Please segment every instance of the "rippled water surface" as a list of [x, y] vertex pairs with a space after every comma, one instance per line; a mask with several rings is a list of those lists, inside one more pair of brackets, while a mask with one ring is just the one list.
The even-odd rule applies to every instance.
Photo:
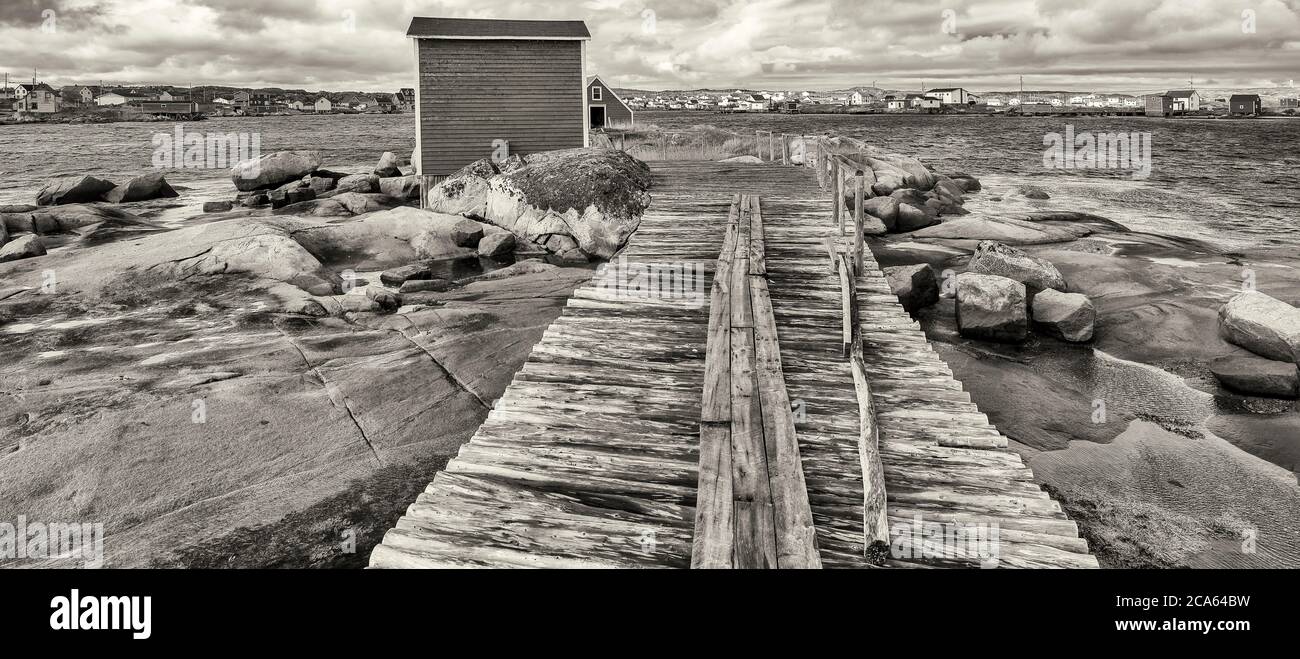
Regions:
[[[1199, 238], [1233, 247], [1260, 244], [1300, 245], [1300, 120], [1171, 120], [1130, 117], [1094, 118], [1017, 118], [981, 116], [712, 114], [681, 112], [642, 112], [637, 115], [639, 124], [686, 130], [706, 123], [747, 133], [759, 129], [796, 134], [840, 134], [860, 138], [894, 151], [914, 155], [941, 171], [964, 171], [994, 182], [1039, 184], [1053, 194], [1053, 207], [1076, 205], [1138, 228]], [[118, 181], [151, 169], [155, 135], [172, 133], [177, 125], [187, 132], [258, 134], [262, 152], [308, 148], [322, 150], [326, 167], [356, 172], [372, 167], [383, 150], [406, 156], [414, 147], [414, 114], [396, 115], [343, 115], [216, 119], [192, 123], [122, 123], [99, 125], [0, 125], [0, 203], [30, 203], [41, 183], [51, 177], [87, 173]], [[1148, 180], [1133, 180], [1127, 171], [1047, 169], [1043, 166], [1044, 135], [1064, 132], [1067, 122], [1077, 132], [1151, 132], [1153, 172]], [[231, 194], [226, 170], [181, 169], [167, 173], [169, 181], [192, 189], [182, 200], [189, 205]]]

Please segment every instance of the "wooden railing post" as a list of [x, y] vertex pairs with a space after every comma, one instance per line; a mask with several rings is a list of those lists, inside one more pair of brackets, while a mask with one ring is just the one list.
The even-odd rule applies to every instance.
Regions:
[[700, 160], [707, 160], [706, 153], [706, 138], [705, 134], [701, 131], [700, 138]]
[[863, 273], [864, 257], [864, 239], [863, 234], [865, 190], [865, 172], [859, 169], [856, 173], [854, 221], [854, 271], [855, 275]]
[[844, 222], [841, 207], [843, 204], [843, 195], [839, 161], [833, 154], [831, 157], [831, 170], [833, 201], [833, 221], [837, 228], [838, 235], [844, 234]]
[[775, 139], [773, 131], [768, 130], [769, 142], [769, 162], [775, 162]]
[[791, 164], [790, 162], [789, 136], [786, 134], [782, 134], [782, 164], [787, 165]]
[[760, 129], [755, 131], [756, 141], [756, 155], [761, 161], [762, 157], [761, 140], [761, 133]]

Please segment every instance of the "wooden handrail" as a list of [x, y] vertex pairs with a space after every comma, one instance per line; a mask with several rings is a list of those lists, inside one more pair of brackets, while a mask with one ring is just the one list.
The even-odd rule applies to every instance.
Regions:
[[849, 344], [846, 348], [854, 381], [859, 411], [859, 450], [863, 490], [864, 557], [874, 564], [881, 564], [888, 555], [889, 541], [887, 514], [887, 500], [882, 462], [879, 450], [879, 429], [865, 361], [865, 353], [857, 316], [857, 298], [855, 278], [849, 275], [851, 267], [846, 255], [840, 255], [839, 263], [844, 315]]

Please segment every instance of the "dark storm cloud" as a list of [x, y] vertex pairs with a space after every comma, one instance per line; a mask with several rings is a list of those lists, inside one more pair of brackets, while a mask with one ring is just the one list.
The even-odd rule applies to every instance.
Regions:
[[105, 9], [100, 3], [73, 3], [66, 0], [3, 0], [0, 4], [0, 27], [7, 26], [21, 28], [40, 28], [48, 25], [61, 26], [66, 28], [87, 29], [100, 25]]
[[[412, 84], [411, 44], [403, 35], [412, 15], [584, 19], [594, 34], [587, 51], [589, 68], [615, 84], [651, 88], [782, 84], [825, 89], [879, 80], [911, 85], [919, 78], [973, 86], [1008, 83], [1025, 74], [1044, 85], [1092, 84], [1119, 75], [1134, 85], [1157, 87], [1197, 76], [1240, 82], [1290, 81], [1300, 67], [1300, 0], [771, 0], [561, 0], [527, 5], [511, 0], [0, 0], [0, 70], [29, 74], [33, 66], [56, 84], [86, 79], [132, 82], [212, 83], [382, 90]], [[58, 31], [41, 31], [43, 9], [52, 9], [59, 20]]]

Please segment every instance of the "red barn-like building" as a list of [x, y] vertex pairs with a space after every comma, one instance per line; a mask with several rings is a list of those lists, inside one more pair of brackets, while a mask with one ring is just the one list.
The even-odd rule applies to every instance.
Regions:
[[525, 155], [542, 151], [588, 146], [589, 119], [586, 106], [585, 43], [591, 36], [583, 21], [571, 21], [440, 18], [415, 17], [406, 36], [413, 38], [418, 67], [418, 83], [416, 87], [416, 167], [434, 182], [481, 158], [501, 159], [510, 154]]
[[634, 125], [634, 112], [600, 77], [595, 75], [588, 77], [587, 90], [587, 100], [589, 115], [589, 123], [592, 128], [612, 127], [629, 128]]

